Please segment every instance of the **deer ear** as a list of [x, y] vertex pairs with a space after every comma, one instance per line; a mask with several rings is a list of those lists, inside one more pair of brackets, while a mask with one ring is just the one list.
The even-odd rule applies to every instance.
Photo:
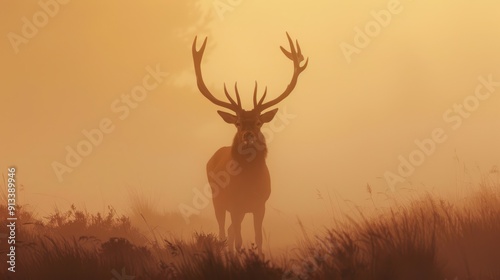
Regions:
[[274, 109], [265, 113], [260, 116], [261, 121], [265, 123], [269, 122], [273, 119], [276, 114], [278, 110], [278, 108], [277, 108], [275, 109]]
[[228, 113], [221, 111], [217, 111], [217, 112], [222, 118], [225, 122], [231, 124], [235, 124], [237, 120], [237, 118], [236, 116], [229, 113]]

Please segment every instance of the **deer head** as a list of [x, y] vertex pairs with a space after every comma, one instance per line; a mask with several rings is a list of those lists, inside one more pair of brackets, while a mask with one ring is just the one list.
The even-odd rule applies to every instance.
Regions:
[[264, 102], [267, 92], [267, 86], [261, 98], [257, 102], [257, 82], [255, 82], [253, 97], [253, 101], [254, 109], [247, 111], [242, 108], [240, 97], [236, 82], [234, 88], [236, 95], [236, 101], [232, 98], [228, 92], [224, 83], [224, 93], [229, 102], [217, 99], [208, 89], [205, 84], [202, 76], [201, 63], [207, 40], [205, 39], [200, 49], [197, 50], [196, 45], [197, 37], [195, 37], [192, 47], [192, 52], [198, 89], [202, 94], [214, 104], [234, 112], [233, 114], [222, 111], [217, 111], [224, 121], [230, 124], [234, 124], [237, 129], [236, 139], [245, 146], [253, 146], [261, 137], [260, 129], [263, 123], [271, 122], [278, 110], [277, 108], [271, 110], [263, 113], [267, 109], [276, 105], [283, 100], [292, 92], [296, 85], [300, 73], [306, 69], [308, 62], [308, 58], [302, 66], [300, 65], [304, 58], [297, 40], [295, 45], [287, 32], [286, 32], [290, 47], [290, 51], [280, 47], [285, 56], [293, 61], [294, 70], [292, 78], [285, 91], [276, 98], [270, 101]]

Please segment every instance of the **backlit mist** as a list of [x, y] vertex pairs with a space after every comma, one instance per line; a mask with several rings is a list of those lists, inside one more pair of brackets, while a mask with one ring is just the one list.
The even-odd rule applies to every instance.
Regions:
[[[204, 98], [197, 89], [191, 54], [192, 39], [209, 37], [202, 66], [206, 85], [222, 100], [224, 82], [232, 94], [237, 81], [244, 108], [251, 109], [254, 81], [258, 81], [260, 97], [267, 85], [269, 99], [286, 89], [292, 73], [292, 63], [280, 52], [279, 46], [288, 47], [286, 32], [298, 41], [309, 63], [292, 94], [278, 105], [278, 115], [266, 131], [269, 152], [267, 160], [272, 180], [272, 191], [264, 224], [273, 244], [273, 224], [286, 225], [296, 234], [297, 217], [308, 227], [321, 229], [323, 220], [340, 211], [349, 212], [353, 207], [386, 202], [388, 195], [404, 196], [413, 192], [428, 192], [459, 199], [472, 190], [482, 175], [497, 171], [500, 164], [500, 16], [500, 3], [492, 1], [314, 1], [191, 1], [181, 4], [171, 4], [166, 1], [93, 1], [58, 2], [58, 10], [33, 31], [25, 25], [24, 17], [32, 23], [37, 12], [45, 10], [36, 2], [0, 1], [0, 85], [0, 173], [5, 174], [9, 166], [15, 166], [22, 190], [18, 191], [18, 203], [27, 205], [42, 217], [57, 208], [65, 209], [74, 204], [92, 211], [101, 211], [111, 204], [120, 214], [128, 211], [133, 196], [145, 197], [160, 211], [178, 212], [181, 204], [193, 206], [195, 194], [206, 186], [205, 163], [219, 147], [231, 144], [236, 128], [225, 123], [215, 111], [222, 110]], [[90, 146], [83, 144], [97, 128], [102, 135]], [[67, 156], [79, 146], [88, 154], [77, 159]], [[198, 213], [213, 221], [213, 210], [210, 204]], [[139, 99], [131, 94], [143, 88]]]

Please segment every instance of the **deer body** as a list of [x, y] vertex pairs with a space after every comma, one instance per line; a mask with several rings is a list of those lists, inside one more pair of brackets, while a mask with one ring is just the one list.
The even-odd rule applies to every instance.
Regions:
[[[214, 205], [230, 212], [234, 212], [253, 213], [258, 210], [263, 208], [270, 195], [271, 191], [270, 174], [264, 158], [249, 162], [238, 156], [233, 156], [232, 147], [221, 147], [211, 158], [208, 162], [206, 167], [207, 171], [207, 176], [212, 189]], [[227, 172], [227, 167], [232, 160], [235, 164], [238, 171], [231, 175], [228, 184], [218, 184], [211, 178], [210, 174], [214, 173], [219, 174], [223, 172]]]
[[206, 170], [212, 192], [212, 198], [216, 217], [219, 227], [219, 238], [226, 239], [225, 224], [226, 211], [231, 214], [231, 224], [228, 229], [228, 246], [231, 251], [234, 245], [238, 251], [242, 246], [241, 223], [246, 213], [252, 213], [254, 218], [255, 241], [259, 254], [262, 254], [262, 226], [265, 213], [265, 204], [271, 193], [271, 183], [269, 170], [266, 164], [267, 148], [264, 136], [260, 131], [262, 125], [271, 121], [279, 109], [275, 109], [262, 113], [263, 111], [277, 104], [289, 95], [295, 87], [299, 75], [307, 66], [308, 61], [301, 65], [303, 58], [298, 42], [294, 45], [289, 35], [287, 35], [290, 46], [290, 52], [281, 47], [282, 52], [294, 63], [294, 71], [291, 82], [282, 94], [273, 100], [264, 103], [268, 88], [257, 103], [257, 82], [255, 86], [253, 98], [254, 107], [251, 111], [243, 110], [236, 83], [235, 88], [237, 102], [232, 99], [224, 84], [224, 92], [229, 102], [222, 101], [214, 97], [204, 83], [201, 68], [201, 62], [207, 39], [205, 39], [200, 50], [196, 50], [196, 37], [193, 43], [192, 51], [198, 88], [203, 95], [213, 103], [232, 111], [236, 114], [232, 114], [221, 111], [217, 111], [224, 121], [237, 127], [237, 131], [231, 146], [219, 148], [207, 163]]
[[[209, 181], [212, 189], [213, 203], [216, 217], [219, 227], [219, 237], [225, 240], [225, 221], [226, 211], [230, 213], [232, 223], [228, 230], [228, 245], [231, 250], [234, 243], [237, 250], [242, 246], [241, 223], [246, 213], [252, 213], [254, 220], [255, 238], [257, 247], [261, 254], [262, 240], [262, 225], [265, 212], [265, 204], [271, 194], [270, 175], [268, 169], [265, 163], [254, 162], [243, 166], [237, 174], [231, 176], [229, 183], [225, 186], [218, 186], [213, 181]], [[231, 153], [231, 147], [223, 147], [217, 151], [207, 164], [207, 175], [211, 172], [224, 172], [228, 161], [233, 160]]]

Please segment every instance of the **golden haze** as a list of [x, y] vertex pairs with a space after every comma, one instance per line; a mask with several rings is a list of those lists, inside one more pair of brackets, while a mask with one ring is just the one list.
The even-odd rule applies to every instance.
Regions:
[[[98, 1], [69, 1], [27, 44], [20, 44], [17, 55], [6, 34], [10, 32], [21, 33], [23, 17], [31, 18], [40, 8], [35, 1], [29, 4], [7, 1], [0, 2], [0, 33], [5, 37], [0, 41], [1, 113], [0, 169], [3, 174], [11, 164], [18, 168], [18, 179], [23, 186], [19, 203], [28, 204], [43, 216], [55, 206], [66, 208], [73, 203], [91, 210], [103, 210], [109, 203], [122, 213], [129, 208], [128, 192], [136, 190], [142, 195], [153, 198], [163, 211], [177, 211], [179, 203], [191, 203], [194, 189], [206, 185], [205, 164], [216, 149], [231, 142], [235, 129], [222, 121], [215, 111], [219, 109], [204, 98], [196, 88], [190, 49], [193, 36], [210, 36], [203, 67], [207, 84], [222, 97], [223, 82], [231, 86], [237, 80], [246, 108], [250, 106], [254, 80], [259, 81], [260, 94], [267, 85], [270, 98], [285, 89], [291, 74], [291, 65], [278, 48], [287, 45], [285, 30], [298, 40], [310, 63], [292, 94], [279, 105], [279, 110], [295, 116], [283, 130], [275, 133], [269, 144], [268, 162], [272, 178], [272, 191], [267, 219], [284, 219], [286, 224], [295, 225], [295, 217], [331, 216], [328, 194], [339, 204], [338, 200], [363, 205], [368, 202], [367, 183], [377, 192], [388, 192], [389, 187], [383, 176], [388, 171], [396, 173], [400, 155], [406, 157], [417, 148], [414, 141], [430, 137], [436, 128], [442, 128], [446, 137], [405, 182], [396, 186], [396, 192], [404, 193], [407, 188], [461, 196], [464, 191], [456, 176], [478, 177], [500, 163], [500, 86], [457, 126], [456, 112], [454, 121], [443, 119], [445, 113], [474, 93], [482, 77], [500, 81], [499, 3], [492, 1], [399, 1], [400, 9], [370, 42], [347, 60], [340, 47], [343, 42], [354, 45], [356, 27], [363, 29], [373, 18], [371, 11], [387, 10], [388, 1], [317, 1], [312, 4], [301, 1], [243, 1], [219, 18], [210, 1], [202, 1], [201, 9], [174, 9], [164, 2]], [[96, 129], [103, 118], [109, 118], [115, 127], [71, 173], [65, 173], [61, 183], [52, 168], [53, 161], [64, 163], [67, 145], [74, 147], [85, 138], [81, 131]], [[110, 106], [135, 86], [157, 65], [170, 75], [122, 120]], [[213, 218], [212, 206], [202, 209], [202, 215]], [[456, 155], [469, 169], [458, 168]], [[207, 23], [201, 15], [208, 13]]]

